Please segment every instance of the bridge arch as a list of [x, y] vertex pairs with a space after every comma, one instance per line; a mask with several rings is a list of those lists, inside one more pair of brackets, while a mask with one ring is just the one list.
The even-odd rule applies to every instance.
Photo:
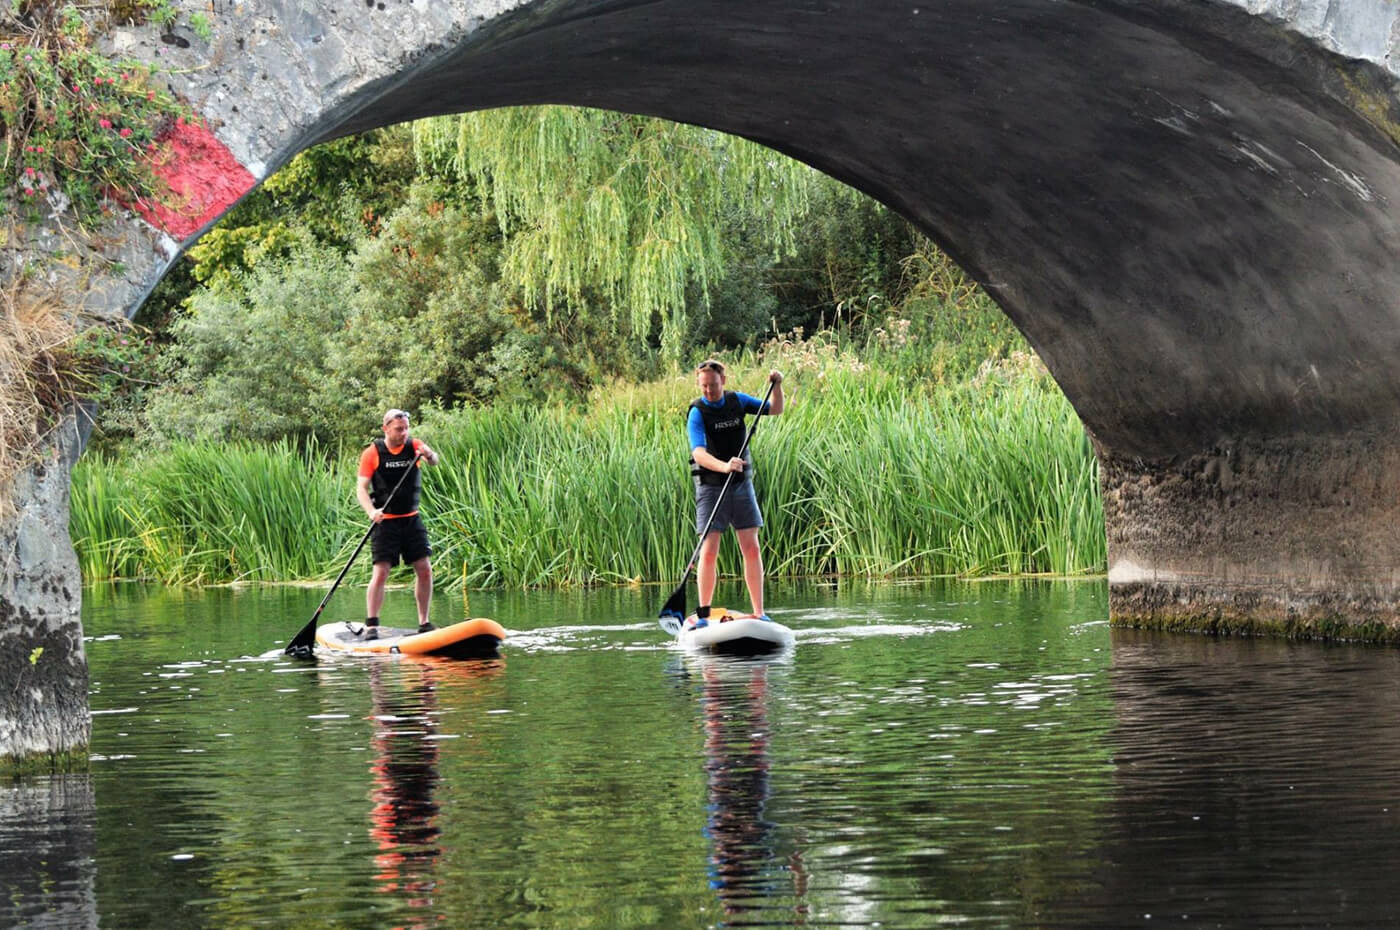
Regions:
[[[264, 1], [214, 5], [212, 38], [121, 29], [109, 37], [114, 51], [172, 68], [170, 82], [208, 122], [208, 139], [178, 148], [177, 168], [204, 168], [211, 178], [180, 216], [132, 217], [118, 233], [131, 260], [124, 281], [91, 298], [132, 313], [172, 260], [246, 190], [312, 143], [413, 118], [517, 104], [554, 103], [606, 108], [690, 122], [746, 137], [813, 165], [905, 214], [978, 279], [1033, 344], [1091, 432], [1103, 470], [1113, 619], [1125, 624], [1400, 640], [1400, 579], [1390, 565], [1400, 548], [1400, 468], [1400, 194], [1400, 9], [1386, 0], [1338, 0], [1323, 10], [1282, 0], [1008, 0], [768, 0], [743, 5], [706, 0], [368, 0], [364, 3]], [[48, 606], [14, 585], [32, 584], [50, 569], [34, 565], [0, 597], [13, 629], [75, 629], [76, 605]], [[56, 742], [0, 735], [0, 751]], [[59, 555], [48, 578], [78, 583]]]

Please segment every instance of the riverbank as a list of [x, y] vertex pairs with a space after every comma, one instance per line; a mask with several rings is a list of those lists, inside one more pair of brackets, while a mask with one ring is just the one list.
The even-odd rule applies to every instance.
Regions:
[[[917, 388], [862, 364], [815, 366], [809, 371], [789, 359], [788, 411], [759, 428], [752, 449], [766, 525], [762, 537], [767, 568], [771, 576], [1061, 575], [1103, 572], [1106, 556], [1096, 463], [1082, 425], [1051, 380], [1033, 364], [1001, 364], [959, 384]], [[425, 470], [424, 505], [439, 582], [463, 581], [471, 587], [543, 587], [673, 580], [683, 568], [695, 541], [682, 415], [695, 388], [688, 374], [645, 385], [616, 385], [597, 391], [583, 407], [502, 407], [468, 411], [424, 411], [414, 430], [443, 454], [443, 466]], [[272, 444], [189, 442], [115, 460], [85, 456], [74, 469], [71, 532], [86, 581], [142, 577], [170, 584], [314, 580], [332, 577], [346, 562], [367, 525], [353, 498], [356, 448], [337, 451]], [[763, 369], [757, 365], [732, 371], [729, 387], [761, 394]], [[738, 559], [727, 544], [720, 569], [735, 571]], [[350, 576], [362, 581], [369, 564], [363, 557]]]

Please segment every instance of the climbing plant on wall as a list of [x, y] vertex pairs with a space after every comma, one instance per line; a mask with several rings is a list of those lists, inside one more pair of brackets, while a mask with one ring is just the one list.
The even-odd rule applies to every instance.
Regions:
[[161, 134], [171, 123], [185, 118], [186, 110], [156, 81], [157, 70], [143, 64], [110, 59], [93, 46], [95, 26], [107, 23], [107, 10], [42, 0], [17, 0], [0, 10], [0, 143], [3, 147], [0, 176], [11, 198], [36, 216], [43, 205], [60, 214], [70, 208], [80, 221], [98, 217], [105, 199], [115, 197], [131, 204], [159, 193], [153, 163], [159, 156]]

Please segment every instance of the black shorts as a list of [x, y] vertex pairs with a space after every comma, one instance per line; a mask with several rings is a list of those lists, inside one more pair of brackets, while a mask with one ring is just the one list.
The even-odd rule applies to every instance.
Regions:
[[431, 554], [431, 546], [420, 514], [384, 520], [377, 524], [371, 537], [372, 562], [388, 562], [392, 568], [401, 560], [405, 564], [411, 564]]

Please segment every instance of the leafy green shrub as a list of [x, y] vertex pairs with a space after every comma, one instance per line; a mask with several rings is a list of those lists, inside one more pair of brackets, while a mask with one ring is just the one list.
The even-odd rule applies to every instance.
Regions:
[[166, 361], [172, 369], [168, 383], [154, 393], [148, 412], [151, 431], [158, 437], [273, 438], [335, 435], [346, 408], [346, 398], [328, 379], [327, 359], [336, 341], [344, 338], [354, 301], [354, 288], [346, 259], [333, 249], [307, 244], [288, 259], [264, 263], [237, 281], [239, 286], [199, 291], [191, 301], [190, 312], [171, 327], [179, 342]]

